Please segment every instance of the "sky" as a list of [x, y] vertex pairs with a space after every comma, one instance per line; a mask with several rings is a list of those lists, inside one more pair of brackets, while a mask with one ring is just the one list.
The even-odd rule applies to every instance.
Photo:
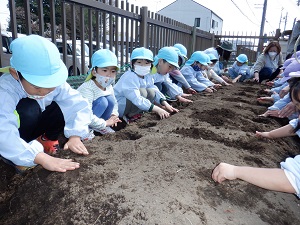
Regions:
[[[252, 34], [256, 33], [258, 35], [260, 32], [260, 25], [261, 25], [264, 0], [193, 0], [196, 2], [212, 10], [216, 14], [223, 19], [223, 32], [235, 32]], [[281, 31], [286, 30], [291, 30], [293, 26], [295, 18], [300, 20], [300, 8], [297, 4], [297, 0], [268, 0], [267, 2], [266, 21], [264, 29], [265, 33], [270, 34], [276, 31], [277, 27], [281, 29]], [[156, 12], [175, 1], [176, 0], [128, 0], [129, 3], [138, 6], [147, 6], [151, 12]]]
[[[223, 19], [223, 33], [227, 33], [251, 34], [255, 34], [259, 35], [263, 8], [264, 0], [193, 0], [196, 2], [212, 10], [216, 14]], [[275, 34], [276, 29], [279, 28], [282, 30], [291, 30], [295, 19], [300, 19], [300, 7], [296, 4], [298, 0], [268, 0], [267, 2], [266, 21], [264, 29], [264, 33], [271, 34]], [[149, 11], [156, 12], [175, 1], [176, 0], [126, 0], [131, 4], [142, 7], [143, 6], [147, 6]], [[7, 20], [9, 16], [9, 11], [7, 7], [8, 0], [0, 0], [0, 20], [2, 29], [8, 27]]]

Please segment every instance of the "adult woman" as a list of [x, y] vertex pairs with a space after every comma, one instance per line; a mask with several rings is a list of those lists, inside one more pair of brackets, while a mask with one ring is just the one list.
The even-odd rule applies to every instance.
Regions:
[[265, 48], [263, 52], [257, 59], [257, 60], [252, 69], [250, 73], [254, 75], [254, 81], [261, 82], [264, 80], [272, 80], [276, 78], [278, 74], [282, 72], [280, 68], [282, 67], [283, 63], [283, 59], [281, 51], [281, 47], [277, 41], [271, 41]]

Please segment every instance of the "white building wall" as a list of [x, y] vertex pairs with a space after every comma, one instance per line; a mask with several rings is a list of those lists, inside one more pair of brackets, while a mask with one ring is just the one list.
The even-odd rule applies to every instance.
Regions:
[[212, 26], [211, 27], [210, 31], [211, 33], [220, 34], [222, 33], [223, 20], [215, 14], [212, 11], [211, 18], [211, 25], [213, 25], [214, 22], [214, 26]]
[[[195, 18], [200, 18], [200, 27], [197, 27], [200, 29], [204, 31], [211, 32], [216, 30], [220, 33], [222, 29], [222, 19], [220, 18], [209, 9], [192, 0], [177, 0], [159, 11], [157, 13], [162, 15], [183, 23], [191, 26], [195, 26], [194, 25]], [[212, 30], [211, 28], [212, 22], [212, 14], [217, 22], [218, 20], [218, 27]]]

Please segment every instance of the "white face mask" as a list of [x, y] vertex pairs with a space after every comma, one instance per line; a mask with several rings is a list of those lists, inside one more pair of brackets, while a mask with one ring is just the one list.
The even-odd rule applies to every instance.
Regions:
[[151, 65], [147, 66], [134, 65], [134, 71], [137, 75], [144, 76], [150, 73], [151, 67]]
[[275, 58], [275, 57], [277, 54], [277, 52], [270, 52], [268, 53], [271, 58]]
[[100, 75], [96, 73], [96, 79], [95, 79], [99, 84], [101, 86], [104, 88], [109, 87], [107, 86], [111, 85], [114, 81], [116, 79], [108, 77]]

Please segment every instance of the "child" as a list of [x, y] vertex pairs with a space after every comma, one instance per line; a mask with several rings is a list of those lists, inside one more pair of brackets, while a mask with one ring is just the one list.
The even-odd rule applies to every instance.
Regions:
[[[229, 180], [240, 179], [260, 187], [271, 190], [290, 193], [296, 193], [299, 198], [300, 196], [300, 155], [298, 155], [294, 158], [287, 158], [285, 162], [281, 162], [281, 169], [259, 168], [247, 167], [235, 166], [228, 164], [224, 163], [220, 163], [213, 171], [212, 176], [213, 180], [220, 183], [227, 179]], [[256, 137], [273, 138], [277, 138], [296, 135], [300, 136], [299, 125], [299, 118], [293, 120], [287, 125], [278, 129], [273, 130], [269, 132], [256, 132]], [[290, 91], [290, 95], [292, 100], [300, 111], [300, 78], [295, 78], [291, 85]], [[298, 73], [297, 77], [300, 77], [300, 73]]]
[[181, 44], [178, 43], [173, 46], [178, 50], [178, 64], [180, 67], [180, 69], [175, 69], [169, 73], [171, 79], [173, 83], [178, 84], [179, 84], [185, 88], [189, 94], [196, 94], [197, 92], [193, 89], [191, 88], [190, 84], [189, 84], [181, 73], [180, 70], [184, 65], [186, 60], [187, 60], [187, 49]]
[[208, 55], [210, 61], [206, 69], [206, 72], [209, 79], [211, 80], [211, 79], [221, 84], [222, 85], [229, 86], [230, 84], [225, 81], [221, 76], [217, 75], [213, 69], [215, 65], [218, 61], [217, 57], [213, 54], [211, 53], [206, 54]]
[[90, 128], [102, 134], [106, 134], [116, 132], [109, 126], [113, 126], [120, 122], [118, 115], [118, 104], [114, 94], [114, 91], [112, 85], [115, 82], [116, 72], [118, 68], [117, 63], [117, 58], [114, 53], [107, 49], [103, 49], [95, 52], [93, 55], [91, 60], [92, 64], [92, 70], [86, 80], [78, 89], [82, 96], [87, 99], [92, 110], [94, 114], [92, 118], [92, 123], [90, 124]]
[[214, 86], [215, 85], [206, 78], [204, 78], [202, 73], [200, 72], [206, 69], [208, 60], [205, 53], [200, 51], [197, 51], [192, 54], [191, 58], [187, 61], [185, 65], [181, 70], [181, 72], [189, 83], [193, 89], [199, 92], [205, 91], [211, 93], [215, 90]]
[[269, 109], [264, 113], [258, 116], [267, 117], [269, 116], [282, 118], [284, 117], [288, 117], [289, 119], [293, 119], [293, 118], [298, 116], [298, 113], [295, 113], [295, 105], [291, 101], [290, 96], [286, 94], [289, 89], [289, 86], [290, 78], [297, 75], [300, 70], [300, 65], [295, 58], [291, 58], [287, 60], [286, 60], [283, 67], [284, 69], [283, 75], [284, 75], [280, 80], [281, 86], [279, 86], [275, 89], [271, 89], [274, 90], [278, 89], [279, 93], [280, 94], [274, 94], [270, 97], [265, 97], [257, 98], [258, 102], [262, 102], [266, 103], [270, 102], [270, 103], [274, 102], [275, 103], [271, 106], [267, 108]]
[[213, 68], [212, 68], [217, 75], [221, 76], [226, 68], [227, 70], [227, 65], [230, 58], [230, 56], [233, 50], [233, 44], [228, 41], [223, 41], [220, 46], [219, 44], [216, 48], [212, 47], [205, 50], [204, 49], [204, 53], [208, 54], [211, 53], [215, 55], [215, 56], [218, 60], [215, 64]]
[[[166, 72], [159, 66], [153, 68], [152, 71], [154, 75], [155, 83], [155, 84], [163, 94], [165, 94], [168, 100], [172, 101], [177, 99], [181, 102], [192, 102], [191, 100], [184, 98], [192, 95], [183, 93], [183, 89], [174, 83], [173, 83], [169, 75], [169, 73], [175, 71], [177, 78], [181, 75], [180, 71], [176, 67]], [[170, 58], [174, 57], [171, 55], [175, 52], [177, 56], [177, 61], [173, 62], [176, 63], [179, 67], [178, 62], [181, 55], [180, 50], [174, 47], [165, 47], [161, 49], [160, 50], [160, 54], [156, 56], [156, 61], [155, 59], [154, 63], [155, 67], [158, 64], [159, 58], [157, 57], [161, 57], [161, 60], [164, 60], [164, 58], [169, 58], [169, 60], [175, 60]], [[184, 79], [183, 75], [182, 78]], [[173, 61], [170, 61], [172, 63]], [[175, 53], [174, 55], [175, 58]]]
[[0, 77], [0, 103], [1, 107], [0, 114], [1, 131], [0, 140], [0, 155], [4, 161], [16, 167], [17, 171], [21, 172], [38, 164], [51, 171], [65, 172], [79, 168], [79, 163], [74, 162], [70, 159], [62, 159], [49, 156], [57, 150], [58, 140], [58, 135], [63, 132], [68, 139], [67, 143], [64, 145], [64, 149], [69, 149], [78, 154], [88, 155], [88, 152], [81, 140], [89, 137], [89, 132], [88, 125], [91, 120], [91, 113], [87, 101], [83, 99], [79, 92], [71, 88], [66, 82], [68, 72], [66, 67], [60, 58], [60, 54], [57, 48], [54, 44], [42, 37], [37, 35], [31, 35], [15, 39], [11, 44], [12, 56], [10, 60], [11, 66], [7, 72]]
[[[240, 54], [236, 59], [236, 60], [232, 66], [228, 70], [228, 74], [230, 78], [232, 83], [241, 82], [245, 81], [246, 79], [250, 79], [250, 70], [247, 64], [248, 63], [248, 59], [246, 55], [244, 54]], [[228, 79], [226, 76], [222, 76], [223, 79], [228, 81]]]
[[[128, 123], [132, 122], [140, 118], [142, 112], [154, 112], [158, 114], [161, 119], [166, 118], [170, 116], [169, 112], [178, 112], [178, 110], [169, 105], [166, 101], [165, 97], [158, 89], [154, 84], [153, 75], [150, 74], [151, 69], [153, 60], [153, 53], [149, 49], [143, 48], [137, 48], [132, 51], [131, 58], [131, 62], [132, 70], [124, 73], [120, 78], [114, 87], [115, 95], [118, 102], [119, 108], [119, 115]], [[166, 109], [165, 110], [157, 105], [162, 104]], [[167, 63], [164, 64], [167, 66]]]

